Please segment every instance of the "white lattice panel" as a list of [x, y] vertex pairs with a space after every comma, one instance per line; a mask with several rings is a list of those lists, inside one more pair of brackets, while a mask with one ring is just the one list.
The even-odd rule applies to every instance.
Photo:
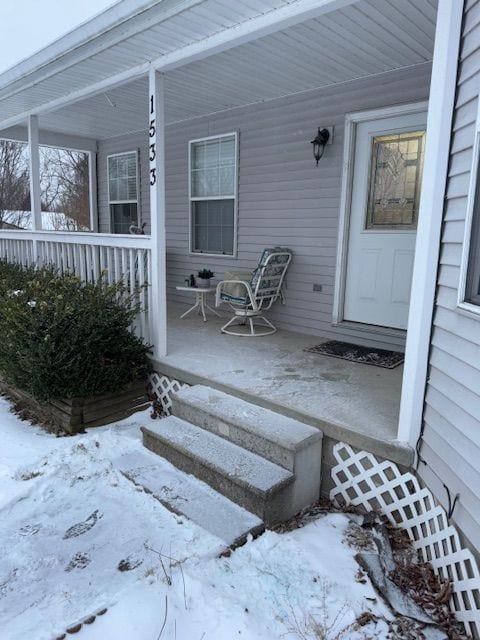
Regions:
[[450, 604], [457, 618], [474, 637], [480, 638], [480, 572], [473, 554], [469, 550], [462, 547], [458, 533], [454, 527], [448, 523], [447, 515], [442, 506], [437, 504], [431, 492], [426, 488], [421, 487], [416, 477], [411, 473], [402, 473], [394, 462], [379, 461], [369, 452], [356, 452], [347, 444], [338, 442], [333, 451], [337, 464], [331, 471], [334, 485], [329, 497], [334, 501], [358, 506], [384, 514], [391, 523], [406, 530], [416, 549], [420, 551], [423, 560], [429, 562], [442, 580], [450, 579], [452, 583], [452, 598]]
[[149, 377], [149, 390], [154, 393], [161, 404], [166, 415], [170, 415], [172, 406], [171, 395], [172, 394], [178, 391], [183, 387], [188, 386], [187, 384], [160, 374], [153, 372]]

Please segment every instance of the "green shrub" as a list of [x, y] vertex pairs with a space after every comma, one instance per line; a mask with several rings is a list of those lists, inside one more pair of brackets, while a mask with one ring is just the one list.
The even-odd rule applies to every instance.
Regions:
[[6, 381], [30, 393], [38, 399], [43, 400], [100, 395], [119, 391], [140, 376], [146, 376], [149, 369], [147, 358], [149, 346], [130, 332], [129, 327], [140, 309], [137, 296], [128, 296], [123, 283], [82, 283], [75, 277], [69, 274], [60, 275], [51, 268], [34, 269], [21, 267], [0, 261], [0, 373]]

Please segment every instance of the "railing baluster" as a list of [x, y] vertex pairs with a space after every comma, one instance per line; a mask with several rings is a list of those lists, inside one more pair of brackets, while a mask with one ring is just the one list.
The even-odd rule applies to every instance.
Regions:
[[100, 271], [99, 256], [101, 247], [96, 246], [92, 246], [93, 261], [92, 265], [93, 271], [93, 278], [96, 283], [100, 278]]
[[141, 312], [140, 316], [141, 320], [141, 335], [142, 337], [146, 336], [147, 330], [146, 324], [145, 309], [146, 298], [145, 291], [145, 277], [143, 255], [143, 249], [137, 249], [137, 267], [139, 276], [138, 277], [140, 289], [140, 296]]
[[151, 338], [154, 334], [152, 325], [153, 319], [151, 315], [152, 303], [152, 270], [151, 251], [146, 249], [147, 262], [146, 267], [146, 274], [147, 284], [146, 293], [147, 297], [146, 314], [146, 321], [148, 329], [148, 335], [144, 337], [150, 342]]
[[100, 265], [100, 269], [102, 275], [106, 268], [105, 253], [105, 247], [100, 245], [99, 250]]
[[135, 258], [133, 249], [129, 249], [129, 285], [128, 283], [129, 289], [129, 293], [132, 294], [135, 290]]
[[68, 245], [62, 241], [61, 245], [62, 251], [61, 250], [62, 262], [62, 273], [67, 273], [68, 271]]
[[86, 281], [88, 282], [92, 282], [92, 267], [91, 248], [89, 245], [85, 245], [85, 252], [86, 274]]
[[110, 283], [114, 282], [115, 278], [115, 270], [114, 251], [114, 247], [109, 246], [107, 249], [107, 256], [108, 282]]
[[121, 278], [120, 269], [120, 250], [116, 247], [113, 248], [114, 260], [114, 280], [118, 282]]
[[128, 277], [127, 256], [127, 251], [125, 248], [121, 248], [121, 267], [122, 271], [121, 276], [123, 281], [127, 286]]

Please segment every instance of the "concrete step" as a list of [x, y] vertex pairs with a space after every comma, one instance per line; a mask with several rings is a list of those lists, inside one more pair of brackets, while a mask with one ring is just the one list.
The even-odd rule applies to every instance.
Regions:
[[228, 499], [203, 482], [177, 469], [172, 464], [145, 450], [141, 452], [134, 452], [123, 455], [113, 461], [113, 465], [126, 477], [135, 484], [151, 494], [172, 512], [186, 517], [221, 540], [219, 550], [225, 546], [233, 546], [243, 543], [249, 533], [256, 535], [263, 531], [264, 525], [261, 519]]
[[266, 409], [206, 386], [197, 385], [184, 388], [172, 396], [172, 409], [175, 416], [203, 428], [269, 460], [295, 474], [295, 487], [293, 499], [297, 511], [318, 499], [320, 487], [322, 432], [316, 428], [293, 419]]
[[191, 474], [242, 507], [261, 518], [268, 525], [287, 519], [295, 513], [292, 509], [292, 494], [294, 475], [281, 467], [214, 434], [174, 416], [170, 416], [149, 427], [142, 427], [144, 446], [165, 458], [181, 470]]

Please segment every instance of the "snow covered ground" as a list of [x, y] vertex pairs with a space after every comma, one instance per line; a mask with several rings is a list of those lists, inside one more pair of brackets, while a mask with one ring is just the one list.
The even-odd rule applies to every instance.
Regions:
[[[221, 541], [195, 524], [166, 510], [155, 498], [134, 485], [113, 467], [112, 461], [121, 454], [142, 450], [139, 426], [150, 420], [147, 412], [108, 427], [91, 430], [88, 434], [71, 438], [57, 438], [15, 417], [5, 399], [0, 397], [0, 640], [50, 640], [62, 636], [66, 629], [107, 607], [107, 611], [72, 636], [81, 640], [175, 640], [261, 640], [387, 638], [387, 625], [383, 619], [360, 626], [354, 622], [364, 611], [380, 617], [391, 617], [366, 577], [359, 583], [355, 551], [343, 541], [350, 522], [344, 514], [328, 514], [293, 532], [280, 534], [269, 531], [233, 552], [230, 557], [218, 557], [223, 548]], [[160, 475], [165, 464], [158, 458]]]

